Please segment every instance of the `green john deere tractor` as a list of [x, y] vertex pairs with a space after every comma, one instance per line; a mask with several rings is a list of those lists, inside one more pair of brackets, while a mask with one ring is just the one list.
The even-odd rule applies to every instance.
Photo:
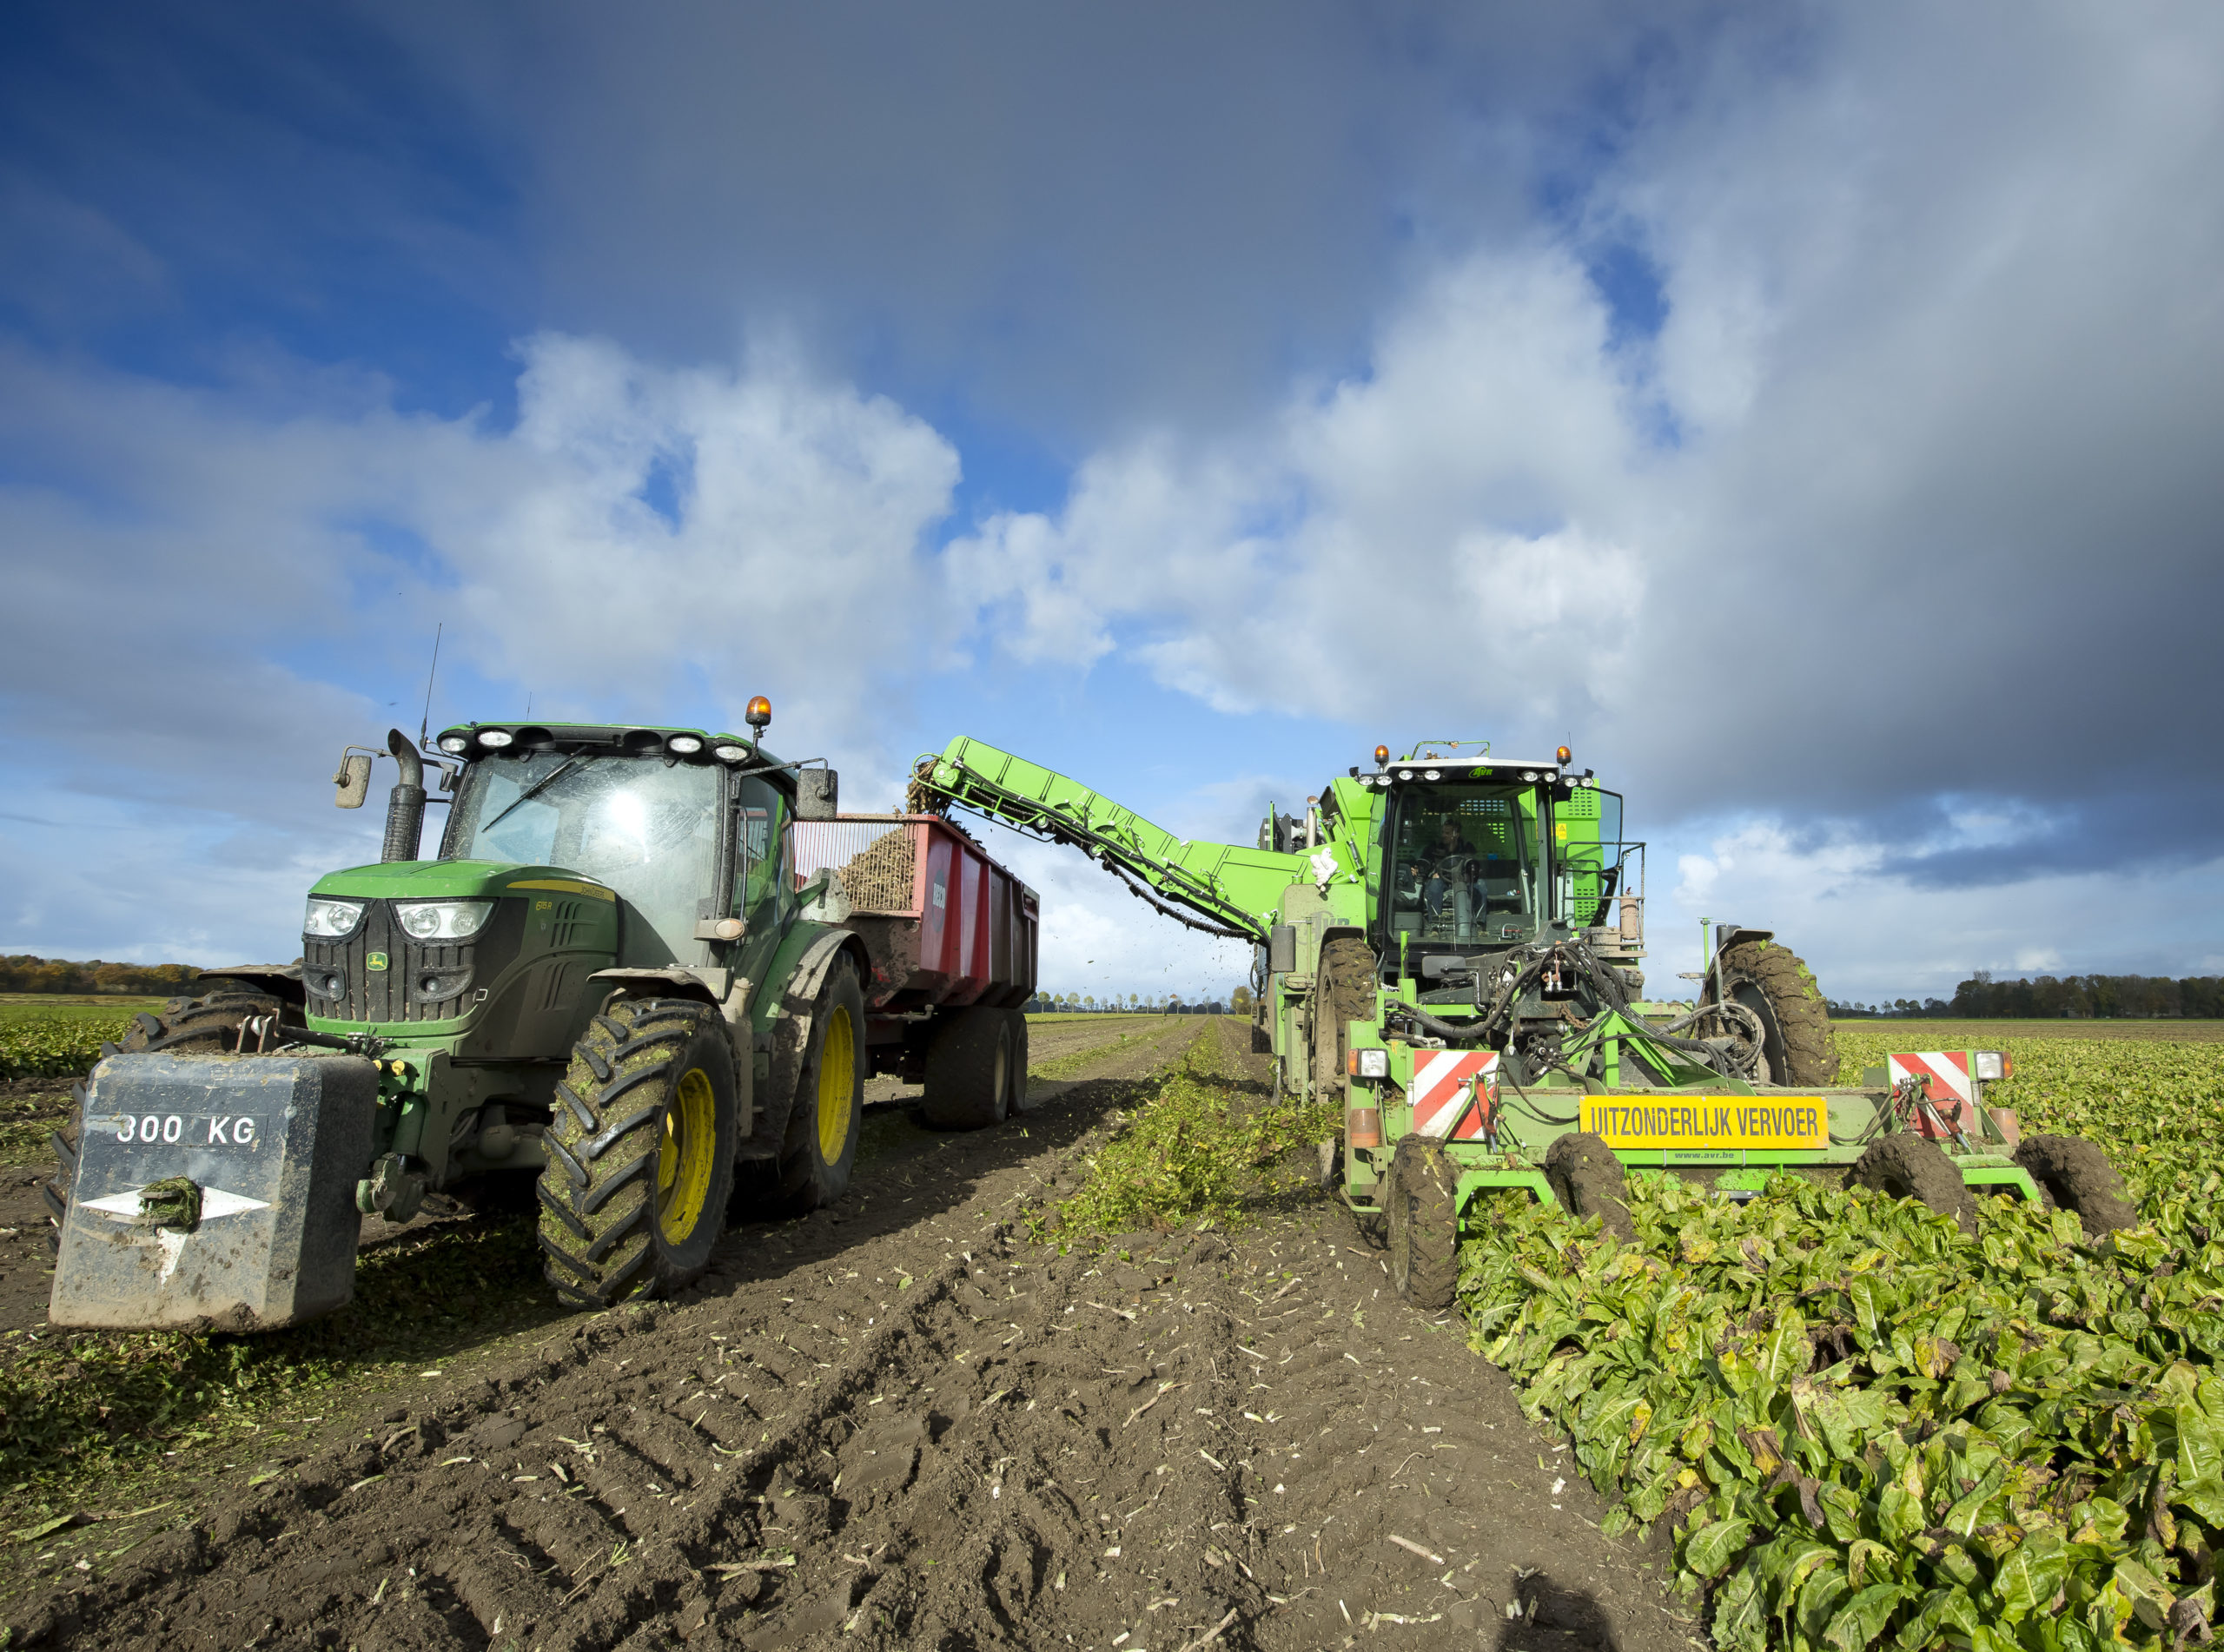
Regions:
[[1479, 741], [1434, 741], [1334, 777], [1300, 814], [1270, 813], [1253, 845], [1181, 840], [1072, 779], [963, 737], [915, 767], [914, 807], [962, 807], [1089, 854], [1154, 907], [1196, 929], [1254, 943], [1256, 1032], [1286, 1093], [1334, 1105], [1342, 1127], [1323, 1147], [1323, 1174], [1357, 1212], [1383, 1215], [1397, 1289], [1420, 1306], [1450, 1301], [1460, 1210], [1476, 1196], [1506, 1192], [1560, 1203], [1627, 1236], [1629, 1171], [1703, 1179], [1728, 1197], [1748, 1198], [1779, 1169], [1841, 1177], [1925, 1203], [1975, 1228], [1971, 1189], [2061, 1202], [2097, 1232], [2134, 1219], [2122, 1181], [2094, 1143], [2069, 1137], [2021, 1137], [2014, 1114], [1984, 1103], [1983, 1083], [2007, 1075], [1997, 1052], [1910, 1053], [1844, 1087], [1824, 999], [1807, 968], [1765, 928], [1711, 925], [1693, 1007], [1648, 1003], [1643, 996], [1643, 843], [1623, 837], [1623, 801], [1561, 749], [1547, 758], [1503, 759]]
[[[298, 962], [211, 971], [201, 994], [148, 1014], [95, 1068], [48, 1195], [58, 1231], [52, 1319], [76, 1325], [268, 1328], [327, 1312], [348, 1298], [362, 1213], [406, 1221], [430, 1193], [537, 1205], [547, 1274], [562, 1300], [586, 1307], [677, 1287], [702, 1272], [735, 1197], [755, 1211], [808, 1209], [844, 1190], [858, 1143], [866, 1051], [861, 989], [872, 965], [827, 878], [796, 888], [788, 823], [833, 818], [837, 781], [831, 769], [778, 760], [759, 743], [771, 710], [761, 697], [749, 707], [750, 737], [633, 726], [472, 724], [444, 730], [424, 756], [398, 730], [388, 740], [400, 776], [391, 795], [381, 861], [325, 876], [309, 891]], [[435, 858], [419, 859], [427, 757], [452, 803]], [[335, 778], [342, 808], [365, 800], [374, 754], [350, 750]]]

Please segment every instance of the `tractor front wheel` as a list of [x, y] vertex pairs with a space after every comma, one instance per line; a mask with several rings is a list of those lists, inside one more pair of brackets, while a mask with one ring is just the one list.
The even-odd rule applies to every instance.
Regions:
[[592, 1019], [557, 1088], [553, 1119], [544, 1136], [548, 1162], [539, 1180], [539, 1237], [548, 1277], [562, 1302], [599, 1309], [626, 1298], [670, 1293], [703, 1273], [721, 1230], [733, 1179], [738, 1125], [737, 1084], [731, 1041], [715, 1010], [701, 1001], [682, 999], [619, 1000]]
[[1458, 1226], [1457, 1173], [1444, 1150], [1421, 1137], [1408, 1135], [1398, 1143], [1382, 1193], [1387, 1217], [1388, 1265], [1394, 1291], [1408, 1305], [1425, 1311], [1439, 1311], [1452, 1305], [1457, 1279]]
[[1976, 1236], [1976, 1212], [1974, 1198], [1954, 1162], [1936, 1145], [1912, 1133], [1895, 1132], [1870, 1144], [1849, 1173], [1849, 1184], [1866, 1187], [1894, 1198], [1913, 1198], [1934, 1212], [1952, 1217], [1967, 1236]]
[[1625, 1201], [1627, 1181], [1623, 1166], [1604, 1139], [1592, 1132], [1572, 1132], [1555, 1140], [1547, 1153], [1545, 1167], [1546, 1180], [1559, 1203], [1579, 1219], [1598, 1215], [1605, 1232], [1625, 1243], [1634, 1239], [1634, 1226]]
[[2083, 1138], [2043, 1134], [2025, 1138], [2014, 1154], [2016, 1160], [2057, 1206], [2077, 1213], [2088, 1238], [2095, 1239], [2114, 1230], [2135, 1226], [2138, 1219], [2135, 1206], [2122, 1178], [2097, 1144]]

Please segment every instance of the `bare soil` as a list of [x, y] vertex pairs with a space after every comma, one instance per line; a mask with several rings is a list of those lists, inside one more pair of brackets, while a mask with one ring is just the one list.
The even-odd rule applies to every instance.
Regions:
[[1469, 1351], [1459, 1325], [1418, 1317], [1393, 1299], [1378, 1249], [1347, 1213], [1327, 1201], [1231, 1232], [1138, 1233], [1067, 1253], [1023, 1240], [1016, 1214], [1079, 1184], [1088, 1154], [1148, 1074], [1201, 1036], [1223, 1041], [1223, 1063], [1253, 1061], [1241, 1024], [1171, 1017], [1107, 1053], [1101, 1073], [1036, 1090], [1025, 1120], [971, 1136], [928, 1133], [897, 1107], [871, 1120], [856, 1184], [841, 1206], [797, 1223], [738, 1227], [706, 1279], [678, 1300], [563, 1322], [469, 1383], [431, 1379], [400, 1404], [343, 1418], [296, 1458], [195, 1489], [168, 1530], [54, 1583], [12, 1609], [13, 1646], [474, 1648], [1009, 1647], [1195, 1652], [1203, 1648], [1349, 1648], [1380, 1635], [1413, 1647], [1682, 1649], [1698, 1631], [1663, 1598], [1657, 1560], [1642, 1546], [1599, 1536], [1600, 1507], [1554, 1440], [1523, 1419], [1506, 1378]]

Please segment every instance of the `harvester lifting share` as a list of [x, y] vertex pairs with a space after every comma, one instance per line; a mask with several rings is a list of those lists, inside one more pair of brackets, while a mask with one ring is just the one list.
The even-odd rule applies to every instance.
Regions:
[[[951, 1128], [992, 1126], [1023, 1104], [1038, 909], [1035, 895], [939, 816], [841, 816], [831, 769], [772, 757], [761, 745], [771, 708], [760, 696], [746, 711], [751, 736], [620, 725], [464, 724], [420, 746], [395, 730], [387, 749], [397, 764], [380, 862], [328, 874], [309, 891], [299, 961], [204, 974], [202, 995], [144, 1015], [81, 1087], [75, 1130], [55, 1140], [62, 1173], [46, 1192], [58, 1245], [50, 1318], [61, 1325], [268, 1329], [327, 1312], [349, 1299], [363, 1215], [407, 1221], [431, 1195], [536, 1208], [546, 1272], [560, 1301], [587, 1308], [675, 1288], [702, 1272], [727, 1217], [807, 1211], [843, 1193], [857, 1153], [867, 1072], [895, 1072], [924, 1083], [928, 1121]], [[341, 808], [364, 803], [374, 754], [349, 749], [334, 778]], [[437, 856], [418, 858], [427, 802], [451, 805]]]
[[1974, 1232], [1973, 1188], [2068, 1206], [2092, 1233], [2129, 1224], [2135, 1214], [2122, 1182], [2095, 1144], [2075, 1137], [2022, 1136], [2014, 1113], [1987, 1105], [1984, 1085], [2009, 1074], [1997, 1052], [1902, 1054], [1842, 1087], [1833, 1031], [1813, 975], [1765, 928], [1708, 925], [1695, 1008], [1644, 1000], [1644, 843], [1623, 838], [1623, 800], [1560, 748], [1548, 759], [1500, 759], [1481, 741], [1432, 741], [1331, 779], [1298, 816], [1272, 810], [1251, 846], [1181, 839], [1071, 778], [963, 737], [915, 765], [911, 808], [962, 808], [1089, 855], [1155, 909], [1203, 931], [1253, 943], [1254, 1047], [1272, 1054], [1282, 1092], [1335, 1107], [1342, 1127], [1322, 1147], [1323, 1176], [1357, 1213], [1384, 1215], [1396, 1288], [1418, 1306], [1445, 1306], [1453, 1286], [1460, 1212], [1478, 1195], [1514, 1193], [1562, 1205], [1628, 1238], [1627, 1175], [1672, 1173], [1746, 1199], [1781, 1170], [1830, 1176], [1922, 1201]]

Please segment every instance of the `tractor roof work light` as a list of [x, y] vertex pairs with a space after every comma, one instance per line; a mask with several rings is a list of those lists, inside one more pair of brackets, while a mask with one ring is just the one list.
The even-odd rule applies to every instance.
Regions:
[[761, 734], [771, 720], [771, 706], [769, 697], [760, 695], [751, 699], [746, 709], [745, 720], [750, 727]]
[[692, 755], [702, 750], [703, 741], [696, 736], [684, 733], [675, 733], [666, 741], [667, 751], [681, 755]]
[[439, 742], [440, 750], [453, 755], [461, 755], [468, 750], [469, 742], [464, 736], [458, 734], [448, 734], [442, 737]]
[[513, 737], [510, 731], [499, 729], [489, 728], [478, 730], [477, 738], [480, 744], [490, 749], [500, 749], [507, 747], [513, 743]]

